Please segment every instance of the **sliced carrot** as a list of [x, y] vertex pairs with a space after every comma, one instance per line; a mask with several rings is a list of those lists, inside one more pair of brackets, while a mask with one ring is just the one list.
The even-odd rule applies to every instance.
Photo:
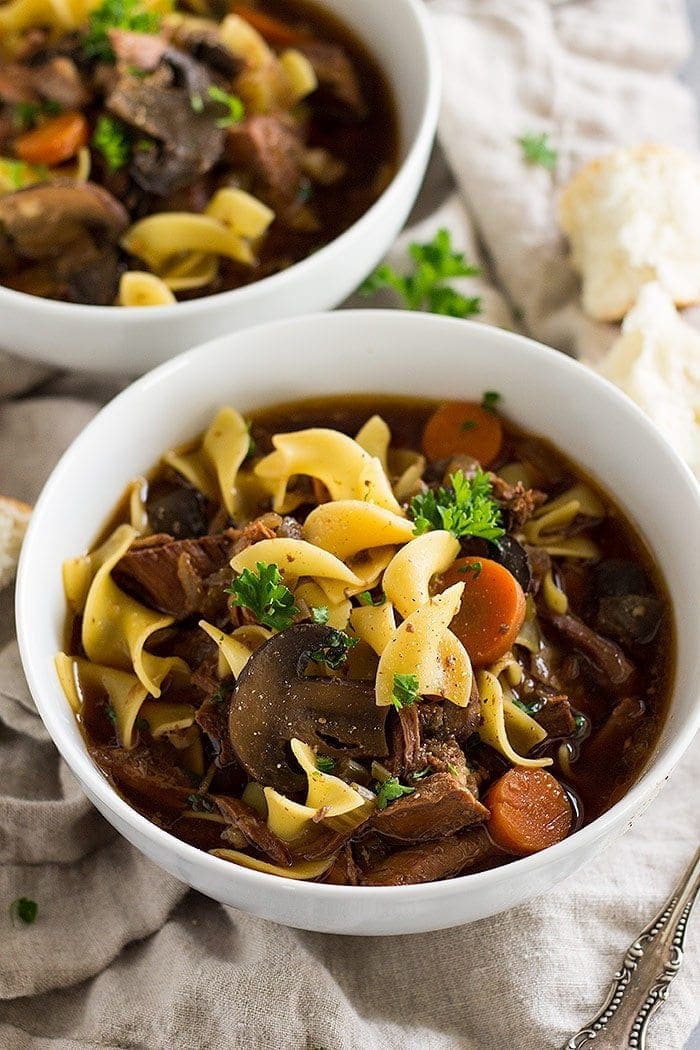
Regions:
[[19, 136], [14, 143], [14, 151], [17, 157], [28, 163], [54, 166], [69, 160], [82, 148], [87, 145], [89, 134], [88, 122], [80, 112], [65, 112], [50, 119], [38, 127]]
[[485, 558], [467, 557], [457, 560], [441, 577], [443, 590], [461, 581], [465, 584], [460, 608], [449, 626], [465, 647], [474, 666], [483, 666], [493, 663], [509, 651], [519, 632], [525, 616], [526, 602], [521, 586], [510, 572], [497, 562]]
[[497, 415], [476, 403], [464, 402], [444, 402], [430, 417], [424, 429], [422, 443], [423, 451], [429, 460], [445, 459], [457, 454], [465, 454], [476, 458], [484, 468], [494, 461], [502, 447], [503, 435], [501, 422]]
[[506, 851], [522, 856], [537, 852], [564, 839], [570, 833], [573, 817], [572, 809], [568, 796], [554, 776], [542, 769], [527, 769], [515, 767], [506, 773], [489, 788], [484, 800], [491, 814], [487, 824], [488, 832], [495, 843]]
[[232, 11], [254, 28], [270, 45], [282, 47], [293, 47], [308, 41], [309, 37], [293, 27], [254, 8], [247, 5], [235, 4]]

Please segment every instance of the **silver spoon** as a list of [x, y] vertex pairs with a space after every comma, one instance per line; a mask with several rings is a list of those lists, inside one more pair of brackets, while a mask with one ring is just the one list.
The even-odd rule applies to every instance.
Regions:
[[700, 849], [698, 849], [689, 867], [671, 895], [651, 922], [630, 946], [613, 980], [607, 999], [597, 1015], [566, 1042], [562, 1050], [578, 1050], [593, 1041], [597, 1050], [645, 1050], [648, 1021], [667, 999], [671, 982], [678, 972], [682, 963], [685, 936], [689, 918], [700, 888]]

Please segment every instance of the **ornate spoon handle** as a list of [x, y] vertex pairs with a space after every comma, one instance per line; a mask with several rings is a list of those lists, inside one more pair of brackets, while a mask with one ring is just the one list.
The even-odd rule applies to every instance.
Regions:
[[593, 1041], [597, 1050], [645, 1050], [648, 1020], [665, 1003], [671, 982], [681, 967], [687, 924], [700, 887], [700, 849], [698, 849], [691, 864], [670, 897], [650, 923], [630, 946], [613, 981], [606, 1001], [596, 1017], [568, 1040], [562, 1050], [578, 1050]]

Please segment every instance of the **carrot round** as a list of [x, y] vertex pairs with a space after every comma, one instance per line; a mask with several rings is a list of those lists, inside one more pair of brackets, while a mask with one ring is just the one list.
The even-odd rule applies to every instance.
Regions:
[[255, 29], [266, 41], [274, 46], [286, 47], [292, 47], [308, 41], [309, 37], [283, 22], [247, 5], [235, 4], [232, 11]]
[[566, 793], [554, 776], [542, 769], [525, 769], [516, 767], [506, 773], [489, 788], [484, 800], [491, 813], [486, 827], [495, 844], [508, 852], [521, 856], [537, 852], [564, 839], [570, 833], [573, 817], [572, 808]]
[[522, 588], [513, 575], [497, 562], [482, 557], [466, 557], [457, 560], [442, 576], [442, 585], [444, 589], [458, 582], [465, 584], [460, 607], [450, 626], [466, 649], [474, 666], [486, 666], [496, 661], [510, 649], [520, 630], [525, 616], [526, 602]]
[[54, 166], [69, 160], [82, 148], [87, 145], [89, 134], [88, 122], [80, 112], [66, 112], [53, 117], [38, 127], [19, 136], [14, 143], [15, 155], [27, 163]]
[[497, 415], [476, 403], [464, 402], [446, 402], [441, 404], [429, 419], [424, 429], [422, 442], [423, 452], [429, 460], [440, 460], [459, 454], [465, 454], [474, 457], [484, 467], [493, 462], [501, 449], [503, 438], [502, 425]]

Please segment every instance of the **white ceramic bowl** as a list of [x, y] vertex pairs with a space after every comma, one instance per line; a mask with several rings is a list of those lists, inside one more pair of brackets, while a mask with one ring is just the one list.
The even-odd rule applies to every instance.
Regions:
[[332, 308], [353, 292], [380, 260], [404, 224], [424, 176], [437, 123], [440, 94], [440, 69], [436, 46], [423, 0], [390, 0], [390, 18], [383, 0], [314, 0], [319, 6], [339, 16], [367, 45], [388, 77], [398, 112], [400, 143], [400, 170], [377, 202], [350, 228], [318, 252], [286, 270], [245, 287], [170, 306], [126, 309], [55, 302], [0, 287], [0, 349], [65, 367], [138, 376], [190, 347], [246, 326], [312, 311]]
[[[219, 901], [281, 923], [313, 930], [352, 934], [399, 934], [454, 926], [493, 914], [544, 892], [616, 839], [650, 802], [690, 742], [700, 722], [700, 601], [700, 551], [689, 539], [689, 524], [700, 518], [700, 492], [688, 470], [642, 414], [618, 389], [562, 354], [501, 330], [456, 320], [390, 311], [348, 311], [278, 322], [228, 336], [178, 357], [141, 379], [109, 404], [74, 442], [52, 474], [34, 511], [22, 552], [17, 591], [17, 624], [22, 660], [32, 694], [52, 738], [94, 804], [123, 835], [173, 875]], [[678, 657], [671, 712], [660, 741], [642, 778], [610, 811], [560, 844], [507, 866], [438, 883], [398, 888], [359, 888], [294, 882], [240, 868], [195, 849], [148, 822], [119, 797], [91, 760], [54, 673], [53, 654], [61, 648], [66, 611], [61, 579], [61, 561], [87, 548], [130, 479], [155, 464], [162, 451], [204, 429], [218, 406], [227, 402], [245, 411], [286, 399], [345, 392], [475, 398], [488, 388], [502, 392], [504, 411], [525, 428], [548, 437], [601, 482], [639, 528], [656, 557], [672, 596], [677, 627]]]

